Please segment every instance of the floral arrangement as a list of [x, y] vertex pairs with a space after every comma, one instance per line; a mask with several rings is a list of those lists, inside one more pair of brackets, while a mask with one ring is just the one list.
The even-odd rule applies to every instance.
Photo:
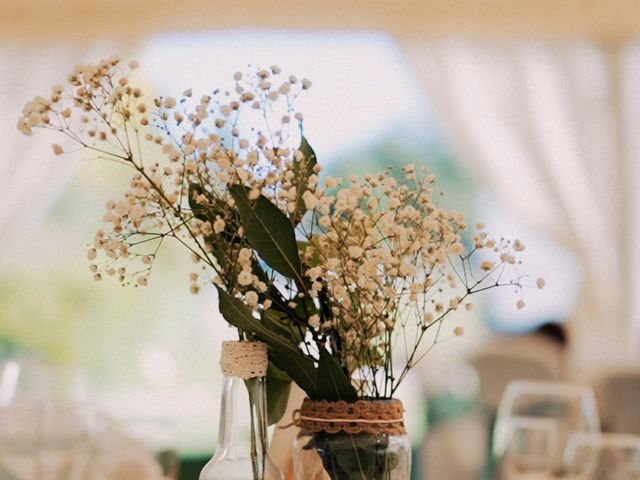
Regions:
[[[505, 285], [520, 293], [524, 287], [516, 254], [524, 248], [521, 242], [493, 238], [482, 227], [465, 242], [462, 235], [469, 229], [462, 214], [438, 207], [434, 193], [435, 177], [416, 165], [348, 179], [320, 178], [321, 166], [302, 131], [303, 115], [295, 109], [295, 100], [312, 86], [310, 80], [283, 75], [277, 66], [247, 74], [235, 73], [232, 91], [215, 90], [196, 99], [189, 89], [178, 100], [171, 97], [148, 98], [130, 81], [136, 62], [125, 65], [114, 57], [92, 65], [77, 66], [68, 78], [68, 85], [54, 87], [50, 97], [37, 97], [26, 105], [17, 127], [28, 136], [36, 127], [61, 133], [74, 148], [53, 144], [55, 155], [79, 149], [134, 170], [129, 187], [121, 199], [106, 202], [105, 228], [98, 230], [88, 256], [96, 280], [111, 276], [124, 284], [146, 285], [159, 249], [168, 238], [182, 244], [199, 266], [191, 276], [191, 291], [196, 294], [204, 284], [216, 285], [220, 310], [227, 322], [237, 328], [240, 339], [266, 341], [270, 360], [268, 383], [270, 421], [276, 421], [283, 412], [290, 382], [294, 381], [314, 400], [391, 399], [408, 372], [441, 338], [442, 320], [458, 309], [472, 310], [474, 294]], [[476, 262], [474, 254], [484, 249], [495, 259]], [[456, 327], [454, 333], [461, 336], [463, 327]], [[519, 294], [518, 308], [525, 305]]]

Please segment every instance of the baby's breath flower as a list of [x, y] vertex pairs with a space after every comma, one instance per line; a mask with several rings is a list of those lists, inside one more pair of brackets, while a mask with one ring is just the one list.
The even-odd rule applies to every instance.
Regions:
[[319, 220], [318, 222], [321, 227], [328, 228], [331, 226], [331, 217], [327, 215], [323, 215]]
[[224, 221], [220, 218], [218, 218], [214, 223], [213, 228], [214, 232], [218, 234], [224, 231], [226, 225]]
[[319, 328], [320, 326], [320, 316], [317, 314], [313, 314], [315, 315], [310, 316], [308, 321], [309, 325], [313, 328]]
[[171, 97], [168, 97], [164, 99], [163, 104], [164, 108], [171, 109], [175, 107], [176, 106], [176, 102], [175, 98]]
[[251, 273], [248, 271], [243, 270], [238, 276], [237, 280], [240, 285], [244, 286], [251, 285], [253, 281], [253, 277]]
[[513, 255], [503, 254], [500, 256], [500, 260], [505, 263], [512, 264], [516, 263], [514, 262], [516, 261], [514, 256]]
[[483, 261], [480, 265], [480, 268], [485, 271], [490, 271], [494, 268], [495, 264], [494, 262], [486, 260], [487, 261]]
[[464, 249], [463, 245], [459, 242], [455, 242], [451, 247], [451, 252], [455, 254], [460, 255], [464, 253]]
[[303, 200], [305, 204], [305, 206], [307, 210], [311, 210], [315, 208], [318, 204], [318, 200], [311, 191], [307, 190], [303, 193]]
[[513, 247], [516, 252], [519, 252], [524, 250], [525, 249], [525, 245], [518, 239], [517, 238], [514, 242]]
[[249, 306], [253, 307], [257, 307], [259, 299], [258, 294], [254, 291], [248, 291], [245, 295], [245, 300]]
[[291, 84], [287, 82], [285, 82], [279, 87], [278, 92], [283, 95], [287, 95], [290, 92]]

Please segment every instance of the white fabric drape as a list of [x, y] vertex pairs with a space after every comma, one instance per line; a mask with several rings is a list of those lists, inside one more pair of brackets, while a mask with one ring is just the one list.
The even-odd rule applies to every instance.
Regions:
[[638, 68], [633, 64], [640, 60], [637, 49], [599, 48], [590, 43], [552, 44], [517, 42], [503, 44], [448, 40], [412, 42], [405, 45], [417, 73], [424, 82], [434, 115], [451, 146], [471, 169], [532, 224], [545, 230], [577, 253], [585, 270], [578, 308], [571, 322], [576, 366], [592, 369], [624, 361], [631, 351], [637, 350], [637, 339], [628, 335], [638, 308], [633, 292], [637, 282], [633, 273], [639, 257], [633, 250], [633, 215], [637, 220], [640, 207], [635, 192], [638, 186], [637, 163], [640, 150], [630, 151], [628, 147], [640, 137]]

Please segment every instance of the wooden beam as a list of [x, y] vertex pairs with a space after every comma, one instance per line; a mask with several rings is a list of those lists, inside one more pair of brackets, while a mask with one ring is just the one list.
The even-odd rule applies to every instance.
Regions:
[[618, 41], [640, 36], [640, 0], [358, 0], [325, 0], [319, 3], [308, 0], [282, 0], [275, 2], [260, 0], [238, 0], [234, 1], [202, 0], [177, 1], [156, 0], [0, 0], [0, 39], [24, 41], [98, 39], [127, 40], [166, 32], [242, 28], [327, 29], [369, 29], [386, 31], [402, 37], [414, 37], [452, 35], [491, 37], [578, 38]]

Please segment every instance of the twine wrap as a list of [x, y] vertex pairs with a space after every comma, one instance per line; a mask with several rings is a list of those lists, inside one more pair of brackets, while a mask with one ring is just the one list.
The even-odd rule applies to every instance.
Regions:
[[267, 344], [260, 342], [238, 341], [225, 341], [222, 343], [221, 368], [223, 373], [227, 376], [239, 377], [245, 380], [256, 377], [262, 377], [266, 376], [268, 363], [267, 348]]
[[306, 433], [317, 433], [323, 431], [329, 433], [337, 433], [341, 431], [352, 434], [365, 433], [376, 434], [405, 435], [406, 431], [403, 416], [404, 411], [402, 402], [396, 399], [386, 400], [360, 400], [353, 402], [340, 401], [332, 402], [324, 400], [313, 400], [306, 398], [303, 402], [301, 408], [294, 413], [294, 424]]

